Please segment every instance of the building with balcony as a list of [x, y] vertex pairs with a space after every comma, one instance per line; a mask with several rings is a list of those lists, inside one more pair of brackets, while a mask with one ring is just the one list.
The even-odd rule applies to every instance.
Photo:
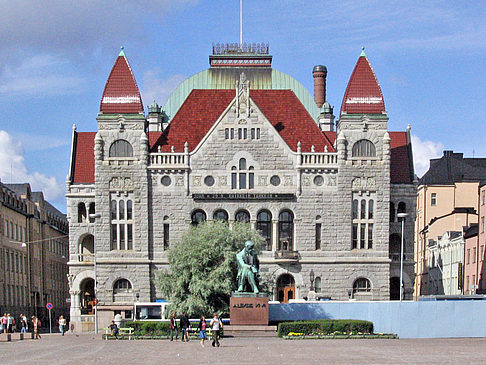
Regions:
[[[359, 57], [346, 89], [338, 120], [334, 121], [333, 109], [326, 100], [326, 67], [317, 65], [313, 71], [314, 97], [295, 79], [271, 67], [272, 58], [266, 45], [224, 45], [216, 44], [210, 57], [210, 67], [181, 83], [162, 108], [154, 101], [146, 115], [134, 76], [123, 51], [118, 56], [105, 86], [97, 119], [97, 132], [79, 132], [74, 128], [70, 171], [66, 185], [70, 230], [71, 320], [81, 326], [89, 321], [94, 301], [94, 266], [97, 270], [99, 310], [102, 326], [116, 314], [128, 317], [134, 301], [151, 302], [162, 298], [154, 283], [155, 272], [168, 267], [167, 253], [189, 227], [205, 220], [239, 221], [248, 223], [261, 232], [266, 242], [260, 255], [262, 280], [267, 282], [273, 299], [285, 302], [291, 299], [308, 297], [313, 280], [318, 295], [338, 300], [359, 299], [388, 300], [399, 292], [400, 258], [390, 239], [401, 241], [401, 223], [395, 218], [398, 211], [411, 213], [405, 224], [404, 298], [411, 298], [413, 286], [413, 226], [416, 192], [411, 152], [410, 131], [390, 132], [382, 93], [374, 72], [364, 52]], [[101, 214], [96, 221], [90, 220], [90, 213]]]
[[66, 216], [45, 200], [41, 192], [32, 192], [29, 184], [4, 184], [0, 182], [0, 309], [2, 313], [8, 312], [16, 316], [21, 314], [36, 315], [43, 319], [47, 318], [46, 304], [50, 302], [54, 308], [52, 314], [56, 317], [62, 314], [66, 316], [69, 312], [69, 305], [65, 299], [69, 298], [67, 277], [68, 271], [67, 263], [68, 253], [68, 224]]

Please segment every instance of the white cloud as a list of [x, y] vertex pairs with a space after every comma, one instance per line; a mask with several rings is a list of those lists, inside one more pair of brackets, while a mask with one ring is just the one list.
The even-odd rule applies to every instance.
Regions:
[[415, 135], [411, 135], [412, 143], [413, 154], [415, 173], [420, 177], [428, 170], [429, 166], [429, 160], [431, 159], [440, 157], [445, 146], [440, 142], [435, 142], [427, 140], [423, 141]]
[[167, 79], [163, 80], [160, 79], [158, 70], [149, 70], [143, 74], [143, 82], [142, 91], [143, 99], [146, 106], [150, 105], [155, 99], [159, 105], [163, 106], [171, 94], [179, 84], [188, 77], [183, 75], [178, 74], [171, 76]]
[[29, 172], [25, 164], [23, 144], [14, 140], [6, 131], [0, 130], [0, 177], [3, 183], [30, 183], [31, 187], [33, 191], [43, 191], [45, 199], [52, 201], [64, 194], [64, 188], [62, 184], [58, 182], [56, 178], [52, 176], [47, 176], [38, 172]]

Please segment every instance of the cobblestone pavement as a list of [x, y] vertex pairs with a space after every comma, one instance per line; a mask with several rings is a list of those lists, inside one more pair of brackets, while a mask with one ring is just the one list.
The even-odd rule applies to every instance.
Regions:
[[284, 340], [272, 337], [260, 338], [224, 338], [220, 348], [212, 348], [210, 343], [203, 348], [195, 340], [188, 343], [163, 341], [104, 341], [92, 334], [75, 335], [71, 334], [62, 337], [58, 334], [43, 335], [41, 340], [29, 340], [6, 343], [0, 343], [0, 363], [5, 364], [33, 363], [38, 364], [196, 364], [384, 364], [483, 364], [486, 357], [486, 338], [444, 339], [352, 340]]

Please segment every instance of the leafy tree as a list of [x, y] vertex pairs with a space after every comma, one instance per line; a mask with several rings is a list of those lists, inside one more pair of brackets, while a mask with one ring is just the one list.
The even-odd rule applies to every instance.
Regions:
[[250, 225], [236, 222], [229, 228], [228, 224], [220, 221], [201, 222], [197, 227], [191, 227], [183, 236], [180, 242], [171, 248], [168, 255], [170, 265], [170, 269], [161, 271], [157, 274], [156, 283], [158, 287], [171, 304], [168, 311], [180, 313], [185, 310], [192, 316], [209, 315], [215, 312], [227, 312], [231, 292], [237, 289], [236, 277], [237, 273], [236, 253], [244, 247], [244, 242], [252, 239], [258, 251], [264, 241], [263, 237], [255, 230], [251, 229]]

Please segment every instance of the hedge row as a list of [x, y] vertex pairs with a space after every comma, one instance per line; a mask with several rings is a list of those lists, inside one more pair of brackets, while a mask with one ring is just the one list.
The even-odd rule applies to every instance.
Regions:
[[316, 334], [328, 335], [335, 332], [346, 333], [352, 332], [356, 333], [358, 332], [368, 334], [373, 334], [373, 323], [368, 321], [358, 320], [314, 320], [310, 321], [281, 322], [278, 326], [278, 337], [287, 336], [290, 332], [301, 333], [305, 335]]
[[[170, 332], [169, 322], [147, 321], [128, 321], [123, 324], [123, 327], [130, 327], [134, 329], [133, 335], [137, 336], [169, 336]], [[199, 321], [191, 321], [191, 328], [194, 329], [198, 328]], [[179, 334], [180, 337], [180, 328], [178, 328]], [[209, 321], [207, 321], [208, 327], [209, 329]], [[222, 330], [221, 333], [222, 336]]]

